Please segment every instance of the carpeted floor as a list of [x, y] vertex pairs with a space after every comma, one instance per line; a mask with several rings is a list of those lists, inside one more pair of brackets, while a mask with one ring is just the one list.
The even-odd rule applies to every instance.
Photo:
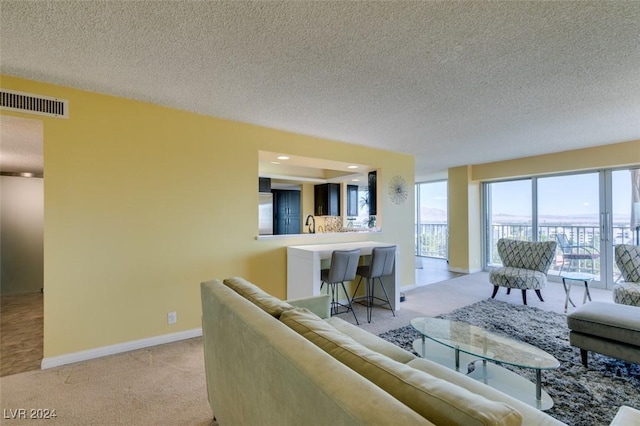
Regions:
[[[177, 342], [133, 351], [49, 369], [32, 371], [0, 377], [0, 408], [9, 415], [9, 410], [24, 409], [55, 409], [57, 416], [46, 424], [73, 425], [179, 425], [215, 426], [207, 399], [207, 390], [204, 378], [204, 361], [201, 337]], [[394, 317], [388, 309], [374, 309], [372, 323], [366, 323], [365, 307], [356, 307], [361, 328], [376, 334], [407, 326], [413, 317], [441, 315], [485, 299], [492, 293], [487, 273], [482, 272], [412, 289], [403, 289], [406, 293], [406, 300]], [[530, 305], [562, 313], [565, 295], [561, 283], [551, 282], [543, 292], [545, 302], [538, 301], [536, 297], [530, 297]], [[519, 294], [508, 295], [502, 290], [495, 298], [517, 306], [521, 304]], [[611, 291], [592, 289], [593, 300], [612, 301]], [[34, 420], [2, 420], [0, 424], [33, 424]], [[590, 398], [582, 389], [573, 390], [575, 399]], [[352, 313], [339, 316], [348, 321], [355, 322]], [[615, 408], [614, 403], [599, 401]], [[575, 288], [575, 298], [581, 295]]]
[[[579, 351], [568, 344], [568, 329], [566, 325], [566, 315], [542, 310], [534, 307], [513, 304], [495, 300], [487, 299], [437, 317], [466, 322], [505, 336], [531, 344], [551, 354], [559, 360], [561, 365], [558, 369], [543, 371], [543, 387], [554, 400], [554, 407], [549, 410], [548, 414], [570, 425], [579, 426], [609, 425], [620, 405], [629, 405], [640, 410], [640, 365], [627, 363], [608, 357], [593, 353], [589, 353], [589, 368], [585, 369], [580, 362]], [[410, 326], [406, 326], [380, 334], [383, 338], [413, 352], [412, 342], [421, 335]], [[510, 368], [532, 381], [536, 380], [534, 370]]]

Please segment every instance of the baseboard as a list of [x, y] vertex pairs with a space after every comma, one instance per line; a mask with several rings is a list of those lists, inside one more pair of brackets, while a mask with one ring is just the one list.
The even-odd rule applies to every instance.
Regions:
[[417, 288], [419, 287], [415, 284], [409, 284], [411, 285], [406, 285], [399, 288], [400, 293], [401, 292], [404, 292], [412, 290]]
[[167, 334], [149, 338], [101, 347], [97, 348], [43, 359], [41, 365], [41, 369], [46, 369], [102, 357], [144, 348], [178, 341], [196, 337], [202, 336], [202, 328], [198, 328], [189, 330]]
[[470, 269], [464, 268], [459, 268], [450, 266], [449, 265], [448, 270], [452, 272], [466, 274], [470, 274], [480, 272], [482, 271], [482, 268], [474, 268]]

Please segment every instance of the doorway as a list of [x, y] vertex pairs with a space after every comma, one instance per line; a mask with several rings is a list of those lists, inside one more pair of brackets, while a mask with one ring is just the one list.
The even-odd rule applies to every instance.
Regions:
[[0, 328], [1, 338], [0, 376], [4, 376], [39, 369], [43, 355], [43, 315], [44, 289], [43, 253], [44, 217], [43, 142], [43, 121], [7, 116], [0, 116], [0, 138], [2, 142], [0, 149], [0, 233], [2, 231], [0, 269], [0, 308], [2, 312]]

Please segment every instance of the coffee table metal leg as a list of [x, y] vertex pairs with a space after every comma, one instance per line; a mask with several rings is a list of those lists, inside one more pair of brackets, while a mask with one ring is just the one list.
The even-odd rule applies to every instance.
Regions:
[[536, 399], [539, 403], [542, 399], [541, 382], [541, 371], [540, 369], [536, 369]]
[[460, 352], [459, 348], [456, 347], [455, 350], [455, 367], [456, 371], [459, 371], [460, 369]]
[[576, 306], [572, 300], [570, 296], [571, 284], [571, 282], [569, 282], [569, 286], [567, 288], [567, 283], [565, 278], [563, 276], [562, 281], [566, 296], [565, 300], [564, 311], [566, 314], [568, 307], [568, 303], [570, 303], [574, 307]]
[[583, 304], [586, 303], [587, 297], [589, 301], [592, 301], [590, 294], [588, 283], [588, 281], [586, 280], [584, 281], [585, 287], [585, 291], [583, 299]]

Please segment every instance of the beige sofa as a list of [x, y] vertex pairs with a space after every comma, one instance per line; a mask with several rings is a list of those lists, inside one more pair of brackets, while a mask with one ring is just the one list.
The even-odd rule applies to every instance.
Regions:
[[[214, 416], [220, 425], [387, 425], [391, 424], [414, 425], [448, 424], [481, 425], [559, 425], [563, 424], [546, 414], [466, 376], [414, 355], [336, 317], [329, 317], [329, 296], [322, 296], [286, 302], [269, 295], [253, 284], [239, 278], [230, 278], [222, 282], [215, 280], [201, 283], [203, 339], [208, 397]], [[635, 410], [625, 408], [618, 417], [637, 419]]]

